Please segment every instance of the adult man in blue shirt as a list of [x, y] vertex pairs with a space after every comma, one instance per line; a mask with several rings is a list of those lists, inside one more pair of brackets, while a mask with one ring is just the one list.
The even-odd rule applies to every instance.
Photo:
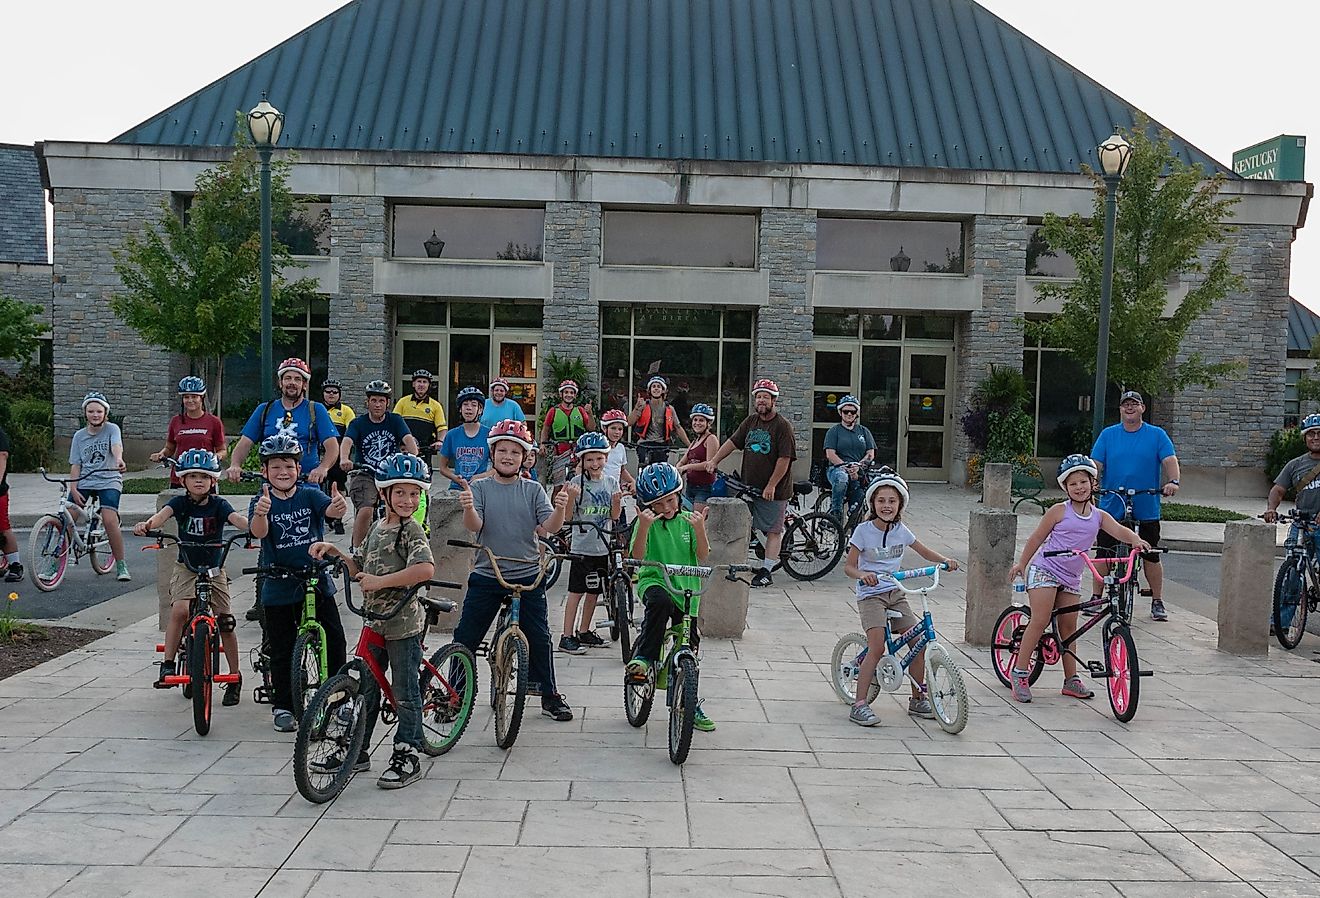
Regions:
[[308, 400], [306, 394], [311, 378], [310, 367], [302, 359], [290, 358], [281, 363], [278, 370], [279, 397], [259, 405], [248, 419], [234, 448], [226, 475], [231, 482], [237, 482], [240, 478], [243, 463], [252, 448], [268, 437], [280, 433], [295, 437], [302, 447], [300, 470], [310, 484], [320, 484], [332, 466], [338, 463], [338, 431], [324, 405]]
[[[1120, 399], [1120, 422], [1103, 429], [1090, 453], [1101, 473], [1101, 489], [1158, 489], [1164, 497], [1172, 497], [1179, 489], [1179, 464], [1173, 444], [1164, 429], [1143, 421], [1145, 407], [1143, 397], [1134, 389], [1123, 393]], [[1160, 531], [1160, 495], [1139, 495], [1132, 498], [1138, 534], [1153, 547], [1158, 546]], [[1144, 568], [1152, 594], [1151, 615], [1154, 621], [1164, 621], [1168, 619], [1162, 596], [1163, 573], [1159, 553], [1143, 554]], [[1102, 500], [1101, 507], [1120, 521], [1124, 514], [1124, 504], [1121, 498], [1111, 495]], [[1116, 545], [1116, 541], [1101, 531], [1096, 541], [1105, 549]], [[1094, 585], [1095, 595], [1099, 594], [1101, 586], [1097, 580]]]

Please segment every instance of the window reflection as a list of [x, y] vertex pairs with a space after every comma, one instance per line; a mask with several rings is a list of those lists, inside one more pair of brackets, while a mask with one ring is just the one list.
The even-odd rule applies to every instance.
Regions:
[[1033, 232], [1026, 249], [1026, 276], [1062, 278], [1075, 278], [1077, 274], [1077, 267], [1075, 259], [1065, 252], [1051, 248], [1038, 227]]
[[605, 211], [603, 235], [603, 263], [607, 265], [638, 265], [737, 268], [754, 268], [756, 260], [757, 220], [756, 215], [619, 211]]
[[541, 261], [544, 236], [544, 208], [509, 208], [430, 205], [394, 205], [393, 210], [393, 236], [392, 253], [394, 257], [508, 261]]
[[882, 271], [918, 273], [964, 273], [963, 226], [958, 221], [859, 219], [820, 217], [817, 223], [817, 270]]

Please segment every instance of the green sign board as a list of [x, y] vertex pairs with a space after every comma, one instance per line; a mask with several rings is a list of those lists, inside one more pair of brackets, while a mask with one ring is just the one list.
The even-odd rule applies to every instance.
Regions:
[[1243, 178], [1256, 179], [1297, 181], [1304, 180], [1305, 150], [1306, 139], [1302, 136], [1290, 135], [1282, 135], [1234, 153], [1232, 163], [1233, 171]]

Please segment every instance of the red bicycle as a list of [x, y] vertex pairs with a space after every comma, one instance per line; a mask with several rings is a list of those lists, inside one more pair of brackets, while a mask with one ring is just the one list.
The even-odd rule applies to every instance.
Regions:
[[[396, 701], [388, 678], [377, 659], [386, 653], [385, 639], [373, 629], [364, 625], [352, 659], [317, 690], [304, 710], [295, 743], [294, 772], [298, 791], [312, 803], [326, 803], [340, 794], [352, 777], [356, 761], [363, 749], [368, 720], [378, 712], [386, 726], [397, 722]], [[464, 646], [452, 641], [435, 652], [428, 660], [424, 651], [417, 675], [420, 681], [423, 750], [429, 757], [444, 754], [458, 742], [472, 717], [477, 685], [475, 655]], [[353, 604], [351, 580], [344, 575], [344, 601], [351, 611], [368, 621], [382, 621], [395, 617], [415, 598], [426, 611], [426, 633], [438, 623], [439, 614], [453, 612], [456, 603], [418, 594], [427, 587], [461, 590], [461, 584], [432, 580], [413, 586], [388, 613], [371, 612]]]
[[[1113, 713], [1120, 722], [1128, 722], [1135, 716], [1139, 699], [1141, 677], [1151, 676], [1153, 671], [1139, 669], [1137, 649], [1130, 627], [1142, 551], [1134, 547], [1126, 557], [1099, 559], [1110, 566], [1107, 573], [1101, 574], [1095, 561], [1083, 550], [1065, 550], [1046, 552], [1046, 556], [1078, 555], [1105, 586], [1102, 597], [1054, 609], [1050, 624], [1028, 664], [1018, 665], [1018, 650], [1031, 614], [1030, 606], [1012, 604], [1000, 614], [994, 626], [991, 649], [994, 670], [1001, 682], [1011, 688], [1013, 667], [1029, 671], [1029, 682], [1034, 684], [1047, 664], [1058, 664], [1066, 653], [1078, 661], [1094, 679], [1104, 679]], [[1104, 661], [1082, 661], [1070, 647], [1087, 632], [1103, 621]], [[1067, 639], [1060, 638], [1057, 616], [1085, 609], [1097, 610], [1097, 616], [1088, 619]], [[1114, 572], [1115, 566], [1125, 569], [1121, 577]], [[1155, 547], [1148, 551], [1164, 551]]]

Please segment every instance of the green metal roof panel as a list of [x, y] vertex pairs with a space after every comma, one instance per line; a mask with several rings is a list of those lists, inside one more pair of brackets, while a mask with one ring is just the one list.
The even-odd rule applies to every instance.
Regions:
[[[282, 145], [300, 148], [423, 151], [937, 167], [1015, 171], [1075, 172], [1116, 123], [1130, 127], [1136, 109], [971, 0], [520, 0], [355, 0], [262, 55], [115, 139], [132, 144], [215, 146], [231, 143], [234, 111], [253, 107], [263, 89], [287, 117]], [[1217, 172], [1229, 169], [1175, 136], [1174, 151]]]

